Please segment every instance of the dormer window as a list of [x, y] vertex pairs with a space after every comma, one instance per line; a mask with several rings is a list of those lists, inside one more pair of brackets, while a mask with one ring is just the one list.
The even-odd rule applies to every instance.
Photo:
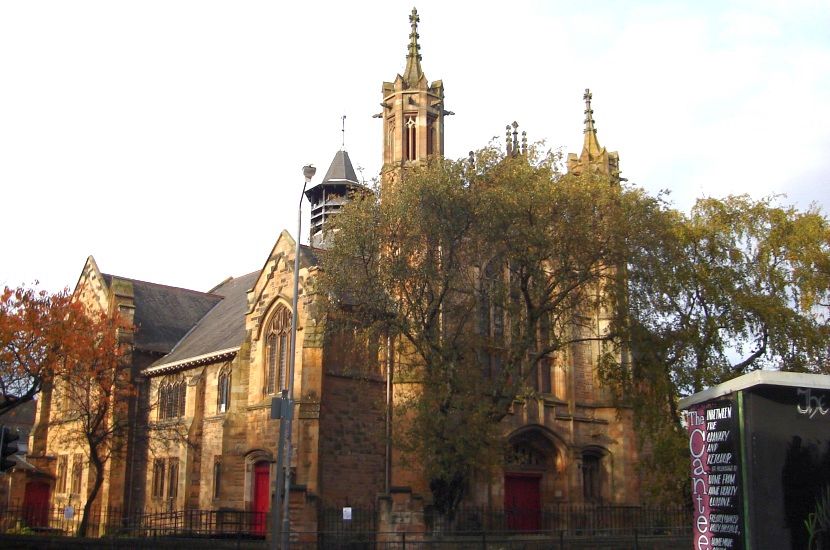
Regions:
[[266, 377], [265, 394], [273, 394], [287, 388], [288, 340], [291, 324], [291, 312], [284, 306], [279, 306], [273, 316], [266, 334]]

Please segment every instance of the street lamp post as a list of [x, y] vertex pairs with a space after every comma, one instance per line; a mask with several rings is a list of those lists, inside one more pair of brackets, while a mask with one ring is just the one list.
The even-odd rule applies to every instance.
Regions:
[[284, 454], [278, 452], [278, 473], [282, 473], [283, 461], [285, 465], [282, 508], [281, 549], [288, 550], [290, 543], [290, 519], [289, 515], [290, 485], [291, 481], [290, 468], [292, 449], [291, 435], [294, 410], [294, 378], [296, 354], [296, 344], [297, 326], [299, 314], [298, 307], [300, 256], [300, 238], [302, 229], [302, 201], [308, 184], [316, 173], [316, 168], [312, 165], [303, 166], [304, 183], [298, 206], [296, 242], [293, 279], [293, 296], [290, 341], [290, 350], [287, 391], [283, 391], [283, 398], [287, 400], [286, 413], [281, 420], [281, 438], [279, 442], [279, 447], [284, 449]]

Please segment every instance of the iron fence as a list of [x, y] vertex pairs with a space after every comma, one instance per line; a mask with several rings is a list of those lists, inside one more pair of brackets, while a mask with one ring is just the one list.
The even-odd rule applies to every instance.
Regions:
[[599, 550], [672, 550], [689, 547], [692, 542], [691, 525], [684, 528], [677, 528], [671, 533], [656, 534], [642, 533], [636, 529], [608, 530], [601, 533], [586, 533], [579, 535], [565, 531], [524, 533], [459, 532], [439, 535], [423, 533], [389, 532], [364, 533], [364, 537], [343, 538], [341, 533], [334, 532], [328, 533], [318, 532], [316, 540], [305, 542], [313, 533], [292, 533], [292, 550], [457, 550]]
[[[265, 513], [234, 510], [177, 510], [142, 513], [127, 515], [117, 508], [111, 508], [104, 510], [91, 510], [88, 525], [87, 536], [99, 536], [168, 537], [173, 536], [223, 538], [265, 538], [269, 524]], [[38, 533], [58, 535], [73, 535], [77, 533], [83, 511], [68, 506], [30, 507], [12, 505], [0, 508], [0, 533]]]
[[685, 506], [664, 507], [588, 504], [553, 504], [537, 509], [473, 507], [468, 506], [462, 507], [450, 518], [429, 507], [425, 510], [424, 521], [428, 532], [435, 534], [465, 532], [509, 533], [562, 532], [575, 536], [597, 533], [631, 533], [635, 532], [655, 534], [668, 533], [687, 528], [692, 522], [690, 510]]
[[[320, 508], [316, 530], [312, 532], [291, 531], [294, 547], [312, 549], [345, 548], [357, 550], [367, 549], [510, 548], [598, 548], [597, 541], [602, 541], [602, 548], [664, 548], [648, 541], [690, 541], [692, 518], [686, 507], [660, 507], [562, 504], [529, 510], [462, 506], [451, 519], [439, 514], [429, 507], [421, 514], [411, 512], [393, 513], [389, 525], [380, 525], [378, 509], [372, 508], [352, 508], [349, 517], [345, 519], [341, 508]], [[174, 510], [143, 513], [126, 516], [119, 509], [93, 510], [90, 517], [88, 535], [163, 540], [204, 538], [248, 541], [254, 547], [265, 538], [270, 526], [266, 514], [236, 510]], [[80, 511], [57, 507], [33, 509], [20, 506], [0, 507], [0, 534], [36, 533], [57, 536], [75, 535], [80, 519]]]

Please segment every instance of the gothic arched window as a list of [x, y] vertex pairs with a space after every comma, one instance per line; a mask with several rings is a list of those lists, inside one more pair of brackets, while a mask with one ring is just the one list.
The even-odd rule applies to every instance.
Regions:
[[386, 145], [387, 153], [387, 161], [393, 161], [395, 158], [395, 128], [394, 119], [389, 119]]
[[602, 456], [601, 452], [591, 449], [583, 453], [581, 466], [583, 482], [583, 497], [586, 502], [602, 502]]
[[431, 117], [428, 117], [427, 126], [427, 155], [433, 155], [436, 153], [435, 148], [435, 143], [437, 143], [437, 132], [435, 122], [435, 116]]
[[179, 417], [184, 416], [186, 401], [186, 381], [181, 377], [180, 379], [164, 379], [159, 386], [158, 395], [158, 412], [157, 416], [159, 420]]
[[231, 371], [229, 365], [225, 365], [219, 372], [217, 384], [217, 413], [223, 413], [229, 409], [230, 401], [231, 379]]
[[266, 377], [265, 394], [273, 394], [278, 390], [287, 389], [288, 343], [288, 337], [291, 326], [291, 312], [284, 306], [279, 306], [273, 316], [266, 333]]
[[417, 148], [416, 146], [417, 142], [416, 127], [417, 129], [416, 116], [414, 115], [406, 115], [404, 120], [403, 137], [403, 148], [404, 160], [411, 161], [416, 160]]

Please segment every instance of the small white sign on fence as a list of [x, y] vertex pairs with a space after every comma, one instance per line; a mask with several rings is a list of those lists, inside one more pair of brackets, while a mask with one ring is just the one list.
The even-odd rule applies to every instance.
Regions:
[[350, 507], [344, 507], [342, 510], [343, 521], [348, 521], [352, 520], [352, 508]]
[[72, 520], [74, 517], [74, 507], [71, 505], [69, 505], [64, 508], [64, 519], [67, 520]]

